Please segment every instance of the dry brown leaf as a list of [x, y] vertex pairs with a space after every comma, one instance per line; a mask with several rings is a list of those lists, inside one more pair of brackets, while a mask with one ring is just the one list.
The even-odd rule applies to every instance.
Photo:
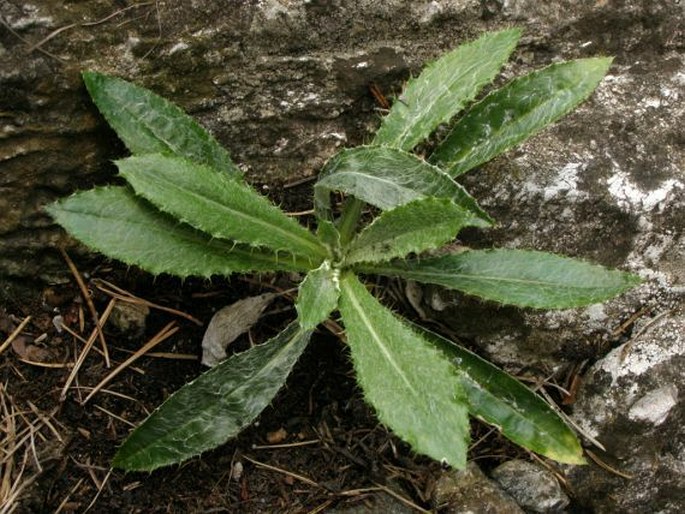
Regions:
[[249, 297], [238, 301], [217, 311], [212, 318], [203, 337], [202, 346], [202, 364], [213, 368], [227, 357], [226, 350], [227, 346], [242, 334], [248, 331], [259, 319], [262, 313], [277, 295], [273, 293], [267, 293], [257, 296]]

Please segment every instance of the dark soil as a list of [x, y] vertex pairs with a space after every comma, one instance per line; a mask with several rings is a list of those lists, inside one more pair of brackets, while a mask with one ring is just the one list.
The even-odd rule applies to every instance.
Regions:
[[[31, 305], [17, 306], [1, 315], [0, 340], [4, 340], [13, 326], [30, 314], [32, 319], [17, 341], [1, 355], [5, 402], [24, 414], [24, 422], [36, 426], [35, 434], [15, 450], [13, 478], [26, 453], [26, 466], [21, 479], [24, 486], [16, 512], [85, 512], [130, 513], [249, 512], [317, 512], [359, 504], [371, 504], [375, 493], [387, 488], [418, 507], [430, 508], [431, 489], [441, 470], [439, 463], [413, 455], [409, 448], [380, 425], [358, 392], [343, 343], [326, 331], [317, 332], [284, 388], [255, 424], [226, 445], [183, 464], [146, 474], [110, 470], [110, 462], [117, 448], [132, 428], [174, 391], [203, 371], [198, 359], [204, 328], [173, 314], [153, 309], [148, 317], [144, 334], [132, 339], [107, 322], [104, 333], [114, 368], [171, 321], [176, 321], [181, 329], [153, 351], [171, 354], [164, 358], [145, 355], [126, 369], [83, 406], [83, 397], [109, 373], [102, 356], [91, 350], [64, 402], [59, 394], [82, 345], [66, 332], [58, 333], [51, 321], [58, 312], [73, 329], [87, 338], [94, 327], [74, 281], [46, 289]], [[95, 286], [102, 278], [146, 300], [190, 314], [206, 324], [217, 309], [245, 297], [275, 289], [286, 290], [294, 285], [285, 277], [235, 277], [228, 281], [181, 281], [167, 277], [152, 278], [141, 272], [108, 264], [83, 270], [97, 310], [102, 313], [110, 298]], [[230, 346], [236, 352], [274, 336], [295, 315], [290, 301], [281, 297], [271, 306], [251, 332]], [[492, 462], [498, 461], [507, 447], [493, 435], [478, 446], [471, 457], [492, 452], [493, 443], [498, 449]], [[23, 362], [27, 347], [42, 350], [28, 356], [28, 360], [43, 359], [54, 368]], [[79, 310], [86, 324], [79, 330]], [[173, 357], [186, 354], [195, 360]]]
[[[91, 350], [64, 402], [58, 398], [71, 368], [48, 368], [22, 362], [20, 346], [7, 349], [2, 356], [2, 378], [9, 402], [30, 417], [48, 416], [55, 431], [43, 426], [35, 440], [36, 454], [28, 457], [26, 476], [38, 476], [23, 492], [18, 512], [83, 512], [92, 503], [89, 512], [316, 512], [370, 501], [377, 492], [387, 487], [418, 507], [430, 508], [431, 487], [441, 470], [439, 464], [412, 454], [408, 447], [378, 423], [358, 392], [343, 343], [326, 331], [317, 333], [283, 389], [255, 424], [230, 443], [186, 463], [147, 474], [110, 471], [111, 458], [130, 430], [174, 391], [203, 371], [198, 359], [204, 328], [173, 314], [152, 309], [143, 335], [132, 340], [107, 323], [104, 328], [113, 368], [171, 321], [176, 320], [181, 330], [153, 351], [173, 354], [164, 358], [145, 355], [128, 367], [85, 405], [81, 403], [87, 392], [112, 370], [105, 368], [103, 357]], [[228, 281], [181, 281], [163, 276], [153, 279], [139, 271], [108, 265], [85, 272], [95, 305], [101, 314], [110, 298], [95, 287], [102, 278], [146, 300], [182, 311], [207, 323], [214, 311], [240, 298], [274, 289], [285, 290], [294, 285], [284, 277], [235, 277]], [[46, 350], [39, 355], [54, 364], [73, 364], [82, 346], [69, 333], [58, 333], [51, 321], [58, 311], [74, 330], [88, 337], [93, 325], [75, 282], [49, 288], [31, 305], [15, 305], [13, 312], [4, 313], [5, 331], [29, 314], [33, 318], [20, 336], [25, 344]], [[231, 346], [236, 352], [274, 336], [295, 315], [290, 302], [283, 297], [274, 303], [250, 333]], [[491, 444], [480, 444], [473, 456], [491, 451]], [[79, 331], [79, 310], [85, 321], [84, 331]], [[196, 358], [192, 360], [172, 357], [185, 354]], [[241, 465], [243, 474], [235, 475]], [[21, 461], [20, 451], [14, 460]]]

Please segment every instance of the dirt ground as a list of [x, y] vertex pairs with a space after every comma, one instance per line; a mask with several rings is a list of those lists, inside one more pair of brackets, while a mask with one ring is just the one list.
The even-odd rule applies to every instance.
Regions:
[[[411, 453], [407, 447], [378, 423], [357, 390], [343, 344], [328, 332], [318, 331], [281, 393], [255, 424], [230, 443], [181, 465], [143, 474], [110, 469], [110, 461], [125, 436], [171, 393], [203, 371], [199, 358], [203, 328], [180, 314], [194, 317], [206, 324], [216, 309], [264, 290], [286, 290], [293, 285], [286, 276], [237, 277], [224, 281], [180, 281], [166, 277], [151, 278], [147, 274], [104, 261], [99, 266], [79, 271], [101, 319], [112, 302], [131, 305], [132, 298], [120, 299], [128, 294], [178, 312], [151, 309], [143, 333], [135, 334], [140, 325], [107, 319], [103, 331], [110, 360], [109, 369], [97, 340], [61, 401], [61, 393], [86, 340], [95, 326], [75, 280], [45, 289], [33, 305], [12, 305], [0, 316], [1, 341], [20, 328], [20, 332], [1, 352], [3, 428], [3, 512], [120, 512], [125, 513], [252, 512], [316, 512], [369, 502], [376, 492], [387, 490], [414, 511], [430, 508], [430, 494], [441, 465]], [[290, 301], [281, 297], [270, 307], [249, 334], [231, 345], [234, 352], [270, 338], [295, 315]], [[83, 402], [91, 390], [170, 322], [179, 330], [125, 368], [89, 400]], [[472, 452], [471, 458], [486, 458], [494, 464], [510, 452], [493, 433]], [[59, 314], [67, 328], [60, 333], [53, 322]], [[475, 437], [487, 433], [485, 427], [477, 426]], [[115, 296], [115, 287], [127, 292]]]

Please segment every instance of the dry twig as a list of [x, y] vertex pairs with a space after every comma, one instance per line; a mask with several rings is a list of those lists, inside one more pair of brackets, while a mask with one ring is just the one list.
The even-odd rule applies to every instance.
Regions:
[[5, 351], [22, 331], [31, 320], [31, 316], [27, 316], [15, 329], [0, 346], [0, 354]]
[[107, 306], [103, 314], [99, 319], [99, 326], [96, 326], [79, 356], [76, 361], [72, 370], [60, 394], [60, 401], [64, 401], [66, 399], [67, 391], [76, 377], [78, 372], [97, 337], [97, 335], [106, 322], [114, 307], [116, 300], [112, 299]]
[[103, 330], [102, 331], [98, 313], [95, 307], [90, 294], [86, 286], [80, 273], [71, 259], [64, 249], [60, 247], [59, 250], [68, 266], [78, 285], [82, 296], [88, 307], [97, 331], [97, 334], [101, 344], [106, 366], [108, 368], [111, 366], [106, 343]]
[[142, 305], [182, 317], [194, 323], [199, 326], [203, 326], [203, 322], [192, 316], [184, 312], [172, 308], [159, 305], [138, 297], [123, 289], [118, 287], [111, 283], [101, 279], [94, 279], [93, 284], [101, 291], [113, 298], [119, 300]]
[[147, 352], [163, 341], [167, 339], [179, 330], [179, 327], [175, 326], [175, 322], [170, 322], [159, 332], [154, 336], [137, 351], [113, 370], [96, 386], [91, 391], [82, 402], [82, 404], [86, 404], [95, 394], [127, 367]]

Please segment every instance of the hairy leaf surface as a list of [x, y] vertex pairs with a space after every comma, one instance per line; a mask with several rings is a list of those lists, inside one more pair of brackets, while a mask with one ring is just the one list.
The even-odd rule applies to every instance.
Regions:
[[331, 221], [320, 219], [318, 221], [317, 234], [318, 238], [327, 246], [331, 255], [335, 256], [339, 253], [341, 245], [340, 234], [334, 223]]
[[358, 147], [340, 151], [327, 162], [315, 187], [315, 208], [320, 219], [330, 218], [330, 191], [340, 191], [382, 209], [391, 209], [415, 200], [429, 196], [448, 198], [458, 205], [475, 213], [484, 220], [484, 226], [493, 221], [478, 205], [463, 187], [437, 167], [412, 154], [387, 147]]
[[397, 257], [402, 257], [412, 252], [418, 253], [439, 247], [453, 239], [463, 227], [483, 223], [471, 213], [458, 206], [448, 199], [424, 198], [395, 208], [382, 213], [351, 242], [345, 259], [345, 263], [387, 261]]
[[398, 276], [417, 281], [441, 285], [493, 301], [520, 306], [551, 309], [579, 307], [607, 300], [639, 284], [641, 279], [634, 275], [573, 259], [543, 252], [501, 249], [497, 250], [472, 251], [432, 258], [398, 261], [388, 264], [366, 264], [355, 266], [360, 271], [390, 276]]
[[288, 375], [308, 343], [310, 333], [294, 322], [267, 343], [252, 348], [229, 358], [180, 389], [165, 401], [144, 423], [134, 430], [116, 454], [112, 465], [132, 471], [150, 471], [159, 467], [180, 462], [220, 445], [238, 434], [241, 430], [254, 421], [259, 414], [270, 402], [285, 382]]
[[164, 153], [186, 158], [222, 171], [235, 178], [240, 177], [242, 173], [233, 162], [225, 149], [192, 118], [187, 115], [176, 105], [148, 90], [119, 78], [92, 71], [85, 71], [82, 75], [87, 88], [96, 106], [127, 147], [133, 154]]
[[341, 280], [341, 298], [339, 308], [345, 328], [357, 379], [367, 399], [376, 410], [378, 418], [418, 452], [458, 468], [465, 466], [469, 430], [467, 409], [460, 379], [449, 359], [439, 350], [398, 319], [372, 296], [353, 274], [347, 274]]
[[136, 265], [154, 274], [167, 273], [182, 277], [193, 275], [207, 277], [216, 274], [226, 275], [236, 272], [251, 272], [285, 270], [297, 271], [307, 270], [312, 264], [310, 260], [283, 252], [278, 254], [265, 250], [237, 245], [233, 242], [216, 239], [179, 222], [157, 210], [145, 201], [136, 197], [130, 189], [122, 187], [104, 187], [78, 193], [54, 203], [46, 208], [53, 218], [71, 234], [88, 246], [108, 256], [130, 265]]
[[398, 100], [394, 102], [389, 114], [384, 118], [374, 140], [374, 145], [384, 145], [405, 150], [410, 150], [434, 131], [439, 125], [448, 121], [461, 110], [468, 102], [472, 101], [483, 86], [491, 81], [512, 52], [520, 36], [520, 29], [511, 29], [486, 34], [472, 42], [462, 45], [426, 66], [418, 77], [409, 81], [404, 91]]
[[487, 161], [528, 138], [569, 112], [592, 93], [606, 73], [611, 63], [612, 58], [590, 58], [555, 64], [512, 81], [506, 86], [488, 95], [465, 114], [435, 151], [430, 160], [445, 169], [451, 177], [455, 177]]
[[206, 166], [197, 164], [185, 159], [157, 154], [147, 154], [116, 161], [121, 174], [132, 186], [137, 193], [163, 210], [196, 228], [213, 236], [233, 240], [255, 246], [265, 246], [275, 251], [285, 250], [312, 258], [327, 256], [327, 250], [315, 236], [263, 197], [244, 184], [230, 179], [223, 174]]
[[548, 403], [526, 386], [511, 376], [475, 354], [435, 333], [417, 327], [424, 337], [432, 342], [445, 353], [460, 372], [461, 382], [467, 398], [470, 414], [498, 427], [507, 438], [522, 446], [559, 462], [574, 464], [581, 464], [585, 462], [582, 448], [574, 433]]
[[329, 261], [325, 261], [320, 267], [309, 272], [300, 286], [296, 306], [299, 322], [304, 329], [313, 329], [319, 324], [327, 319], [333, 310], [337, 308], [340, 291], [339, 280], [339, 270], [332, 268]]

